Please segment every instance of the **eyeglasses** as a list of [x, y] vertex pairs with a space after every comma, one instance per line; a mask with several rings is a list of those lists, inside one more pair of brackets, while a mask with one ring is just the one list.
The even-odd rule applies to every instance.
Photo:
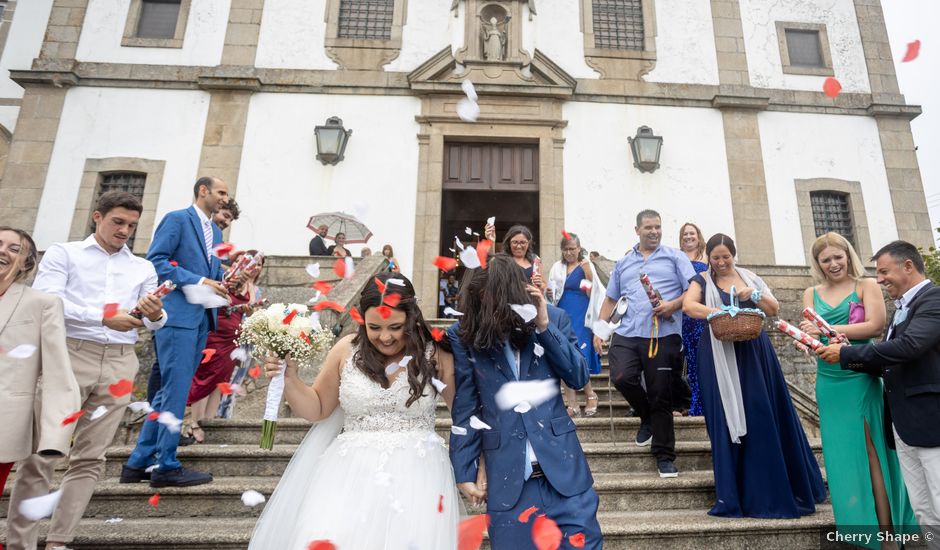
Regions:
[[510, 245], [514, 247], [525, 247], [530, 243], [527, 241], [510, 241]]

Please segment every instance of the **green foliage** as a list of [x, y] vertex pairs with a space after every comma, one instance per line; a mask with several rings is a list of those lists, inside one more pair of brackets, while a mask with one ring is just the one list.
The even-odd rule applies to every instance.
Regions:
[[[934, 246], [930, 246], [926, 251], [922, 247], [920, 250], [925, 263], [925, 268], [926, 276], [935, 284], [940, 285], [940, 251]], [[940, 234], [940, 227], [935, 230]]]

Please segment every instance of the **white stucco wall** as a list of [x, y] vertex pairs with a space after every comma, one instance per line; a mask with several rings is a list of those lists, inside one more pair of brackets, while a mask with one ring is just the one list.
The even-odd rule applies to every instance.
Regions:
[[523, 28], [524, 33], [531, 31], [534, 35], [534, 46], [574, 78], [599, 79], [599, 74], [588, 66], [584, 60], [584, 39], [581, 30], [581, 13], [580, 0], [539, 0], [537, 4], [538, 13], [531, 24], [525, 20]]
[[86, 158], [133, 157], [165, 161], [165, 170], [157, 210], [157, 223], [166, 212], [185, 207], [192, 203], [192, 186], [196, 179], [210, 96], [207, 92], [191, 91], [76, 87], [68, 90], [33, 235], [40, 249], [44, 249], [53, 243], [67, 240]]
[[398, 57], [385, 67], [385, 71], [410, 72], [446, 47], [451, 45], [452, 25], [463, 24], [463, 20], [453, 16], [454, 12], [450, 10], [450, 3], [437, 0], [408, 0], [406, 18], [402, 33], [402, 48]]
[[[24, 90], [9, 78], [9, 70], [30, 70], [33, 60], [39, 55], [51, 9], [53, 0], [28, 0], [17, 4], [5, 47], [0, 62], [0, 98], [21, 98]], [[0, 115], [0, 122], [12, 132], [18, 108], [12, 110], [4, 108]]]
[[758, 115], [769, 207], [772, 218], [772, 231], [778, 264], [805, 265], [805, 260], [794, 180], [826, 177], [860, 182], [864, 201], [873, 250], [898, 238], [892, 205], [877, 126], [872, 117], [765, 112]]
[[[411, 97], [258, 93], [252, 96], [236, 197], [242, 208], [241, 218], [232, 227], [231, 240], [241, 247], [255, 247], [273, 255], [306, 255], [312, 232], [305, 227], [311, 215], [321, 212], [342, 211], [353, 214], [371, 229], [373, 236], [367, 246], [379, 253], [383, 244], [391, 243], [406, 275], [411, 276], [413, 267], [418, 156], [416, 115], [420, 113], [420, 99]], [[316, 160], [315, 126], [323, 124], [328, 116], [338, 116], [352, 132], [342, 163], [326, 167]], [[361, 245], [351, 245], [350, 249], [358, 256]]]
[[714, 36], [710, 0], [656, 0], [655, 7], [657, 32], [656, 39], [656, 67], [643, 78], [648, 82], [718, 85], [719, 81], [717, 57]]
[[[565, 130], [564, 169], [565, 226], [567, 230], [578, 233], [585, 247], [611, 258], [618, 258], [638, 241], [635, 232], [635, 215], [641, 210], [650, 208], [661, 212], [665, 245], [678, 246], [678, 230], [685, 221], [695, 222], [707, 237], [720, 231], [734, 236], [734, 228], [721, 112], [710, 109], [570, 102], [564, 105], [563, 116], [569, 123]], [[635, 168], [627, 139], [642, 125], [647, 125], [664, 138], [660, 169], [653, 173], [641, 173]]]
[[337, 65], [327, 57], [324, 47], [326, 29], [325, 14], [325, 0], [266, 0], [262, 16], [256, 60], [256, 66], [264, 68], [309, 69], [336, 69]]
[[815, 91], [821, 91], [825, 76], [791, 75], [783, 73], [778, 44], [775, 21], [826, 24], [835, 77], [840, 81], [844, 92], [869, 93], [870, 89], [865, 60], [853, 0], [791, 0], [784, 2], [777, 0], [740, 0], [741, 17], [746, 46], [751, 85], [763, 88], [776, 88]]
[[76, 56], [79, 61], [166, 65], [212, 66], [220, 64], [229, 13], [230, 0], [193, 0], [189, 14], [182, 48], [125, 47], [121, 45], [131, 0], [90, 0], [88, 6]]

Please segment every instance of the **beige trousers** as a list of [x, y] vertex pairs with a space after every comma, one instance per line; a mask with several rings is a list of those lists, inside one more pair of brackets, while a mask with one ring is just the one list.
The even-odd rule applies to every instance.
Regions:
[[[62, 543], [72, 542], [76, 528], [94, 491], [95, 485], [104, 470], [106, 448], [110, 446], [122, 419], [124, 411], [131, 399], [131, 393], [116, 399], [109, 391], [109, 386], [123, 379], [134, 380], [139, 366], [133, 345], [107, 345], [69, 338], [67, 344], [73, 372], [80, 388], [84, 415], [78, 420], [68, 461], [68, 468], [61, 482], [61, 497], [52, 517], [47, 540]], [[19, 503], [25, 499], [48, 494], [58, 458], [33, 454], [18, 465], [15, 484], [11, 493], [8, 517], [7, 550], [34, 550], [38, 541], [38, 522], [30, 521], [18, 512]], [[92, 420], [90, 415], [102, 405], [108, 410], [104, 415]]]

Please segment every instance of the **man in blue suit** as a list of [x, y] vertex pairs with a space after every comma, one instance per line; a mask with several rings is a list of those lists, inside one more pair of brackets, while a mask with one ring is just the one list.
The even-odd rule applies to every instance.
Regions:
[[[455, 395], [452, 411], [453, 425], [457, 428], [450, 438], [450, 454], [458, 487], [474, 503], [486, 498], [491, 524], [489, 530], [493, 548], [534, 549], [531, 520], [522, 524], [518, 515], [533, 506], [557, 523], [563, 534], [562, 548], [574, 548], [571, 542], [583, 537], [585, 549], [602, 549], [602, 536], [596, 517], [598, 499], [589, 468], [571, 419], [558, 390], [561, 380], [574, 389], [584, 387], [590, 376], [566, 312], [547, 304], [538, 287], [527, 285], [522, 271], [509, 256], [498, 255], [490, 260], [487, 269], [475, 272], [460, 301], [464, 306], [464, 317], [447, 332], [455, 357]], [[550, 381], [547, 387], [555, 393], [547, 401], [497, 406], [496, 393], [506, 384], [517, 380], [529, 382]], [[532, 304], [536, 306], [536, 318], [527, 322], [510, 308], [510, 304]], [[480, 458], [484, 459], [488, 486], [476, 483]], [[472, 422], [474, 416], [490, 428]]]
[[[218, 295], [227, 299], [228, 294], [221, 281], [223, 273], [219, 259], [211, 252], [222, 240], [221, 230], [211, 221], [212, 213], [229, 198], [227, 184], [218, 178], [202, 177], [194, 185], [194, 204], [188, 208], [168, 213], [157, 227], [147, 257], [154, 265], [160, 282], [170, 279], [179, 287], [162, 301], [170, 319], [161, 331], [155, 333], [155, 345], [159, 357], [160, 385], [151, 404], [155, 411], [172, 413], [178, 420], [183, 418], [190, 385], [205, 348], [208, 332], [216, 327], [216, 310], [187, 302], [180, 288], [187, 285], [208, 285]], [[137, 445], [122, 470], [120, 483], [134, 483], [150, 479], [151, 487], [190, 486], [212, 482], [212, 475], [183, 468], [176, 455], [180, 431], [149, 419], [142, 427]], [[155, 463], [158, 467], [149, 474], [146, 470]]]

